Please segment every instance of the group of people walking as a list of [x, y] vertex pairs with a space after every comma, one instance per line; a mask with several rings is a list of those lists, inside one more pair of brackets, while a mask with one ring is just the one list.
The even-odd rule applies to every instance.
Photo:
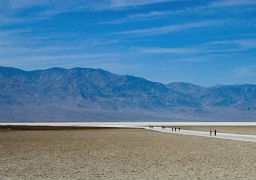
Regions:
[[172, 127], [172, 131], [175, 131], [175, 133], [178, 129], [180, 132], [180, 128], [175, 128], [177, 127], [173, 128]]
[[[173, 133], [173, 131], [177, 132], [175, 131], [180, 131], [181, 129], [182, 128], [173, 127], [171, 128]], [[169, 128], [166, 126], [161, 126], [162, 129]], [[149, 125], [149, 128], [154, 128], [154, 126]]]
[[211, 128], [210, 131], [210, 136], [212, 136], [212, 133], [214, 133], [214, 136], [218, 135], [217, 134], [217, 130], [216, 129], [213, 131], [212, 130]]
[[[217, 130], [216, 129], [214, 130], [210, 129], [210, 133], [209, 131], [211, 137], [213, 135], [216, 136], [217, 136]], [[175, 131], [180, 131], [181, 129], [182, 128], [173, 127], [171, 128], [172, 132], [174, 131], [177, 132]], [[166, 126], [162, 126], [162, 129], [167, 128], [169, 127]], [[150, 128], [154, 128], [154, 126], [149, 125]]]
[[[171, 128], [173, 133], [174, 130], [176, 133], [177, 129], [179, 132], [181, 129], [182, 128], [173, 127]], [[166, 126], [162, 126], [162, 129], [167, 128]]]

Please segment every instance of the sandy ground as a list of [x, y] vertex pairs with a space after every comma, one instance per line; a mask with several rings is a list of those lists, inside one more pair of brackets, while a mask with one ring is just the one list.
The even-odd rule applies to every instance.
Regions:
[[216, 128], [217, 132], [226, 133], [240, 134], [251, 135], [256, 135], [256, 126], [178, 126], [181, 127], [183, 129], [188, 130], [205, 131], [209, 132], [210, 128], [211, 129], [214, 131]]
[[256, 143], [216, 139], [202, 137], [178, 135], [139, 129], [87, 129], [82, 130], [46, 130], [28, 131], [0, 130], [0, 179], [255, 179], [256, 175]]

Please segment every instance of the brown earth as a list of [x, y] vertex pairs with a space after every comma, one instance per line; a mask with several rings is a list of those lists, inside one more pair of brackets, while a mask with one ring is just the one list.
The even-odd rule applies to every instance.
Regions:
[[64, 130], [60, 131], [52, 130], [23, 131], [9, 130], [0, 130], [0, 179], [89, 179], [255, 179], [256, 175], [256, 143], [218, 139], [213, 138], [179, 135], [171, 134], [139, 129], [86, 129], [82, 130]]

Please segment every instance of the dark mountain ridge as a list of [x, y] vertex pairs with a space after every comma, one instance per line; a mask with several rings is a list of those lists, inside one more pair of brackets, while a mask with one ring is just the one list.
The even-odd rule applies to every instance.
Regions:
[[[66, 69], [57, 67], [45, 70], [25, 71], [19, 69], [7, 67], [0, 67], [0, 106], [9, 109], [0, 112], [5, 117], [9, 117], [5, 113], [9, 111], [16, 111], [23, 115], [25, 110], [35, 111], [34, 116], [38, 115], [37, 109], [41, 108], [44, 113], [49, 115], [49, 107], [58, 109], [59, 115], [63, 114], [61, 108], [64, 111], [96, 111], [117, 112], [128, 111], [145, 112], [186, 113], [201, 113], [213, 111], [215, 109], [222, 108], [239, 111], [256, 111], [256, 85], [245, 84], [241, 85], [220, 85], [207, 88], [188, 83], [178, 82], [166, 84], [151, 81], [141, 78], [128, 75], [124, 76], [110, 73], [101, 69], [83, 68], [78, 68]], [[54, 117], [54, 112], [50, 112]]]

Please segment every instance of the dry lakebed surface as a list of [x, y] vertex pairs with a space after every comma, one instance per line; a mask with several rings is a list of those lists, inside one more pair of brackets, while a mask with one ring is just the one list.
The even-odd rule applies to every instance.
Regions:
[[[256, 143], [194, 136], [164, 133], [141, 129], [117, 128], [90, 128], [72, 129], [64, 128], [60, 130], [51, 129], [45, 130], [4, 129], [0, 130], [0, 179], [98, 179], [255, 179], [256, 175]], [[240, 133], [245, 133], [254, 134], [255, 127], [232, 127], [232, 132], [237, 128]], [[228, 128], [223, 128], [224, 131], [230, 132]], [[203, 130], [202, 127], [198, 130]]]

